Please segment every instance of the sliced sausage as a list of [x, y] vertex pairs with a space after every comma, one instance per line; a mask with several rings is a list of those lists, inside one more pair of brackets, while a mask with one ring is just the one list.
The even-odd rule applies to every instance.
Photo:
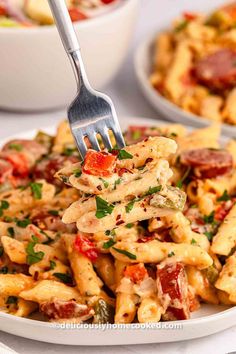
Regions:
[[203, 58], [197, 62], [194, 69], [194, 73], [197, 80], [203, 83], [212, 89], [222, 89], [235, 86], [236, 82], [236, 52], [231, 49], [225, 48]]
[[199, 178], [211, 178], [228, 173], [232, 170], [233, 164], [233, 159], [231, 154], [227, 151], [222, 149], [222, 150], [204, 148], [200, 149], [186, 150], [181, 153], [180, 162], [184, 165], [192, 167], [195, 175]]
[[59, 185], [63, 184], [60, 181], [54, 178], [55, 173], [67, 165], [77, 162], [78, 162], [78, 158], [75, 156], [63, 156], [56, 154], [54, 154], [42, 160], [35, 166], [33, 173], [34, 178], [39, 179], [44, 179], [49, 183]]
[[165, 320], [184, 320], [190, 318], [189, 304], [188, 289], [188, 285], [186, 273], [184, 267], [183, 263], [175, 263], [171, 263], [161, 264], [157, 266], [157, 280], [158, 296], [164, 303], [168, 302], [168, 306], [166, 311], [162, 318]]
[[93, 316], [94, 311], [86, 305], [77, 303], [73, 300], [65, 301], [56, 299], [53, 301], [41, 303], [40, 307], [40, 311], [43, 313], [51, 320], [67, 319], [74, 318], [80, 319], [80, 321], [84, 321]]
[[5, 144], [0, 154], [0, 158], [1, 158], [7, 161], [12, 165], [13, 169], [13, 175], [17, 177], [21, 177], [23, 178], [27, 177], [30, 171], [38, 159], [44, 155], [48, 151], [45, 147], [37, 142], [32, 140], [21, 140], [18, 139], [7, 142], [9, 143]]

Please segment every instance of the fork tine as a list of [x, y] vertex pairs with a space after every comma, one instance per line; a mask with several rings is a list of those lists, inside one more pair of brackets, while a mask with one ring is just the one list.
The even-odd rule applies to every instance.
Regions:
[[124, 148], [125, 146], [125, 142], [122, 134], [120, 130], [120, 128], [114, 127], [117, 129], [112, 128], [112, 130], [116, 140], [116, 144], [117, 144], [119, 148]]
[[113, 148], [112, 145], [109, 135], [109, 133], [107, 129], [105, 130], [104, 130], [98, 133], [101, 135], [101, 136], [104, 143], [105, 147], [109, 150]]
[[100, 151], [101, 149], [96, 136], [96, 133], [92, 133], [94, 134], [90, 134], [88, 137], [89, 140], [91, 144], [93, 149], [97, 151]]
[[82, 135], [78, 129], [74, 130], [73, 131], [73, 135], [75, 139], [76, 144], [83, 159], [84, 159], [85, 156], [87, 151], [87, 147], [85, 143], [83, 135]]

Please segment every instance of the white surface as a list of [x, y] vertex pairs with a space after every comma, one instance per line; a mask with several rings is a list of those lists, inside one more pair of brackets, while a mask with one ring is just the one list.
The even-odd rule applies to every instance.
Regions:
[[[159, 112], [163, 113], [164, 116], [173, 121], [179, 122], [197, 127], [203, 127], [207, 126], [212, 123], [212, 120], [207, 119], [185, 111], [164, 97], [152, 87], [149, 78], [150, 77], [153, 54], [154, 45], [156, 38], [156, 34], [149, 36], [144, 42], [140, 44], [135, 54], [134, 61], [135, 72], [140, 86], [142, 90], [144, 95], [154, 108]], [[222, 133], [227, 136], [236, 137], [236, 127], [228, 124], [222, 124]]]
[[[160, 327], [152, 328], [148, 325], [144, 328], [145, 325], [136, 324], [134, 329], [130, 324], [121, 329], [112, 327], [107, 329], [101, 328], [90, 329], [86, 328], [74, 329], [58, 328], [52, 323], [42, 322], [18, 317], [0, 312], [0, 329], [9, 333], [19, 335], [19, 336], [51, 343], [71, 345], [83, 345], [87, 346], [90, 342], [92, 346], [100, 345], [118, 345], [154, 343], [170, 342], [197, 338], [219, 332], [236, 324], [236, 307], [229, 308], [226, 306], [218, 306], [203, 304], [199, 310], [193, 313], [190, 320], [182, 321], [159, 323]], [[36, 134], [38, 129], [27, 131], [8, 138], [11, 139], [17, 138], [19, 139], [23, 138], [32, 139]], [[127, 117], [119, 120], [124, 131], [128, 126], [136, 124], [136, 119]], [[153, 121], [147, 118], [139, 118], [140, 125], [152, 125]], [[55, 126], [44, 129], [48, 134], [55, 134]], [[160, 125], [165, 124], [165, 122], [157, 120], [155, 124]], [[4, 139], [0, 142], [0, 146], [4, 143]], [[94, 341], [91, 343], [91, 337]], [[180, 326], [174, 328], [173, 326]]]
[[[0, 74], [0, 107], [13, 109], [42, 110], [67, 106], [73, 99], [76, 92], [76, 83], [71, 66], [63, 47], [55, 26], [46, 26], [29, 29], [23, 28], [0, 28], [0, 40], [1, 52], [0, 63], [1, 67]], [[93, 86], [98, 89], [107, 84], [116, 73], [125, 58], [129, 46], [137, 16], [138, 0], [127, 0], [112, 11], [102, 16], [75, 24], [75, 30], [78, 35], [82, 54], [89, 78]]]
[[[165, 23], [175, 16], [184, 9], [189, 11], [193, 8], [200, 10], [205, 7], [206, 0], [192, 0], [190, 5], [190, 0], [140, 0], [142, 4], [142, 10], [133, 46], [130, 51], [130, 55], [125, 64], [113, 83], [105, 90], [113, 99], [116, 105], [118, 114], [125, 115], [149, 116], [153, 118], [157, 117], [157, 113], [149, 106], [141, 94], [137, 86], [132, 66], [133, 57], [132, 52], [137, 46], [148, 34], [156, 29], [163, 27]], [[63, 346], [37, 342], [21, 338], [1, 332], [0, 333], [0, 341], [9, 346], [21, 354], [40, 354], [44, 352], [48, 354], [98, 354], [127, 354], [131, 353], [140, 354], [202, 354], [214, 352], [214, 354], [221, 354], [236, 351], [236, 326], [223, 332], [199, 339], [189, 341], [165, 344], [158, 344], [127, 346], [113, 347], [67, 347]], [[57, 112], [44, 115], [27, 115], [25, 116], [0, 113], [0, 138], [12, 134], [14, 134], [20, 130], [30, 129], [39, 126], [43, 126], [50, 125], [59, 121], [65, 112]], [[214, 4], [221, 4], [222, 0], [214, 0]]]

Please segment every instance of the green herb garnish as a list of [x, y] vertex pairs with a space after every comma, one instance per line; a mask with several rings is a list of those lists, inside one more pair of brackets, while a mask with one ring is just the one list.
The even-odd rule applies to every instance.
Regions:
[[214, 235], [213, 232], [208, 232], [207, 230], [204, 234], [206, 235], [209, 241], [211, 241]]
[[227, 192], [227, 190], [224, 190], [223, 194], [218, 198], [217, 199], [218, 202], [223, 201], [227, 201], [231, 199]]
[[31, 224], [31, 221], [30, 220], [26, 218], [27, 219], [17, 220], [16, 219], [16, 224], [18, 227], [25, 228], [30, 224]]
[[117, 157], [119, 160], [132, 159], [133, 157], [133, 155], [132, 155], [125, 150], [123, 149], [121, 150], [120, 150]]
[[53, 277], [54, 276], [63, 282], [63, 283], [68, 284], [72, 284], [73, 282], [72, 278], [70, 274], [62, 273], [53, 273]]
[[203, 219], [206, 224], [212, 224], [214, 221], [214, 216], [215, 212], [213, 211], [208, 215], [203, 216]]
[[97, 196], [96, 197], [96, 216], [99, 220], [100, 219], [104, 217], [113, 212], [114, 206], [113, 204], [109, 204], [108, 202], [101, 198]]
[[151, 195], [160, 191], [162, 187], [160, 184], [159, 186], [155, 187], [149, 187], [148, 191], [143, 194], [143, 196], [146, 196]]
[[175, 254], [172, 250], [168, 255], [168, 257], [171, 257], [175, 255]]
[[135, 199], [133, 200], [126, 205], [125, 208], [126, 212], [129, 213], [130, 213], [134, 206], [134, 204], [136, 200]]
[[174, 32], [178, 32], [177, 33], [185, 29], [187, 26], [189, 22], [188, 20], [184, 20], [182, 21], [178, 24], [177, 25], [174, 30], [176, 31]]
[[53, 216], [58, 216], [59, 214], [58, 210], [49, 210], [48, 213]]
[[42, 199], [42, 190], [43, 184], [41, 183], [32, 182], [31, 184], [30, 182], [30, 188], [31, 186], [32, 193], [35, 199], [39, 200]]
[[74, 176], [77, 178], [79, 178], [81, 176], [82, 172], [80, 169], [77, 169], [73, 171]]
[[32, 237], [32, 241], [28, 243], [27, 248], [26, 246], [27, 260], [27, 264], [31, 265], [38, 262], [42, 260], [44, 256], [44, 252], [40, 251], [41, 252], [35, 252], [34, 250], [34, 246], [38, 243], [38, 239], [37, 237], [33, 235]]
[[127, 223], [125, 227], [129, 229], [133, 227], [135, 225], [132, 223], [128, 223], [128, 225]]
[[108, 188], [109, 187], [109, 183], [105, 180], [103, 178], [99, 178], [99, 180], [101, 180], [105, 188]]
[[193, 238], [192, 237], [191, 244], [193, 245], [197, 243], [195, 239]]
[[7, 231], [9, 236], [13, 238], [14, 238], [15, 234], [15, 231], [13, 227], [8, 227]]
[[56, 266], [56, 262], [52, 260], [50, 260], [50, 270], [54, 270]]
[[116, 242], [112, 239], [108, 240], [107, 242], [103, 243], [103, 247], [104, 249], [108, 249], [113, 246]]
[[119, 253], [124, 255], [131, 259], [137, 260], [135, 259], [138, 257], [135, 257], [137, 256], [125, 250], [122, 250], [115, 247], [112, 247], [113, 249]]
[[10, 208], [8, 207], [10, 206], [8, 201], [4, 200], [1, 201], [0, 209], [4, 209], [3, 210]]

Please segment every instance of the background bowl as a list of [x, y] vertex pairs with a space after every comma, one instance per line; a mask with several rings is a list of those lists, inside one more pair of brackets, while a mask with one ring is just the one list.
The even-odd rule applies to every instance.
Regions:
[[[134, 63], [136, 76], [141, 89], [144, 95], [157, 112], [160, 113], [169, 120], [174, 121], [178, 123], [185, 124], [196, 127], [203, 127], [213, 123], [213, 121], [208, 119], [201, 116], [198, 116], [189, 112], [185, 111], [161, 95], [158, 91], [154, 89], [150, 82], [149, 78], [151, 73], [153, 59], [154, 45], [158, 33], [155, 33], [147, 38], [138, 48], [135, 54]], [[231, 125], [223, 123], [222, 126], [222, 134], [228, 136], [232, 137], [236, 137], [236, 126]]]
[[[76, 94], [76, 84], [71, 66], [66, 55], [55, 26], [46, 26], [29, 29], [21, 28], [0, 28], [0, 46], [1, 50], [0, 61], [0, 88], [1, 92], [0, 99], [0, 108], [10, 110], [23, 110], [27, 111], [52, 109], [64, 107], [70, 103]], [[139, 0], [126, 0], [116, 9], [99, 17], [74, 24], [82, 50], [82, 54], [89, 79], [94, 88], [99, 89], [110, 81], [118, 71], [126, 55], [134, 29]]]

